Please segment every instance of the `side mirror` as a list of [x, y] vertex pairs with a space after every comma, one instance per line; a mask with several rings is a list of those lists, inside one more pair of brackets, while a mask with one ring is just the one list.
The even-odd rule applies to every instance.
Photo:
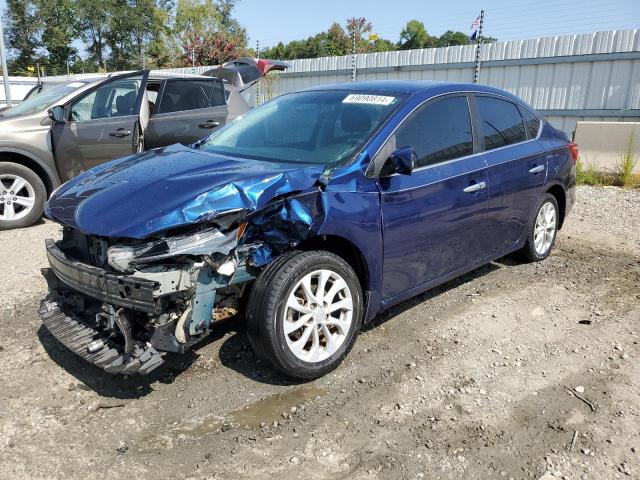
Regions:
[[408, 147], [403, 147], [393, 152], [390, 156], [387, 162], [389, 164], [385, 170], [391, 173], [396, 173], [404, 175], [411, 175], [415, 167], [417, 155], [412, 146], [406, 146]]
[[64, 107], [59, 105], [53, 107], [48, 111], [48, 115], [52, 122], [57, 123], [65, 123], [65, 116]]

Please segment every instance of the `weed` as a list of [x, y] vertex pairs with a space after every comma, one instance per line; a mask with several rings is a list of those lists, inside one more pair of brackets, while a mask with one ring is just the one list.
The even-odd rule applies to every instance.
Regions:
[[580, 157], [576, 164], [576, 178], [577, 184], [581, 185], [585, 185], [594, 186], [603, 184], [603, 179], [601, 174], [597, 170], [594, 162], [590, 162], [585, 165]]
[[635, 132], [632, 130], [626, 150], [619, 158], [616, 167], [616, 173], [618, 174], [620, 182], [623, 187], [633, 187], [637, 185], [638, 181], [638, 176], [634, 175], [633, 171], [638, 161], [638, 155], [635, 154], [633, 141]]

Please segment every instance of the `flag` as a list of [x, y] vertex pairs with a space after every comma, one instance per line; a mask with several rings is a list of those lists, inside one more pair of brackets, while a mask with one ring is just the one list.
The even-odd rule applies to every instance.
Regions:
[[477, 39], [480, 22], [480, 16], [477, 16], [473, 21], [470, 28], [471, 32], [470, 37], [469, 35], [470, 40], [475, 40]]

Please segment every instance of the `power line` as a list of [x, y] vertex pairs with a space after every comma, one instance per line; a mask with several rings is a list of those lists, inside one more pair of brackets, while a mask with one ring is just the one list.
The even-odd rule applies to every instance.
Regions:
[[[528, 28], [532, 25], [530, 19], [542, 9], [547, 13], [559, 15], [570, 11], [572, 15], [572, 22], [568, 23], [566, 18], [550, 22], [539, 22], [539, 26], [566, 24], [570, 25], [577, 20], [597, 18], [602, 19], [605, 14], [611, 13], [613, 9], [620, 15], [628, 18], [636, 13], [633, 5], [625, 4], [616, 6], [615, 2], [604, 0], [591, 2], [584, 6], [584, 0], [568, 0], [560, 4], [553, 0], [543, 1], [534, 4], [530, 2], [514, 3], [498, 9], [486, 11], [487, 17], [487, 30], [495, 30], [499, 27], [517, 24], [517, 20], [522, 18]], [[421, 20], [427, 27], [428, 31], [449, 29], [466, 31], [471, 17], [478, 14], [478, 10], [468, 10], [464, 12], [459, 11], [451, 15], [441, 15], [431, 16]], [[397, 36], [407, 22], [382, 22], [374, 25], [374, 31], [383, 36]], [[280, 42], [285, 42], [295, 40], [303, 40], [314, 35], [307, 32], [297, 35], [260, 38], [262, 45], [272, 46]], [[640, 22], [640, 15], [636, 16]], [[517, 25], [515, 29], [521, 29]], [[513, 14], [517, 11], [517, 15]]]

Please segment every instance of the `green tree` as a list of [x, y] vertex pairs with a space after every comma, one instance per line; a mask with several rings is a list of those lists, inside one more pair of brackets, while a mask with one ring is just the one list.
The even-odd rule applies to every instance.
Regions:
[[198, 37], [203, 37], [207, 32], [216, 31], [220, 28], [221, 22], [221, 18], [215, 3], [213, 0], [178, 0], [176, 10], [173, 32], [179, 43], [192, 42]]
[[143, 68], [147, 66], [147, 44], [153, 41], [156, 61], [162, 56], [160, 44], [170, 32], [167, 26], [170, 11], [173, 7], [173, 2], [170, 0], [130, 0], [130, 8], [132, 15], [130, 22], [131, 26], [132, 48], [132, 52], [135, 57], [136, 64]]
[[209, 65], [221, 63], [237, 56], [241, 56], [247, 52], [247, 37], [246, 32], [232, 16], [232, 11], [235, 5], [236, 0], [178, 0], [173, 31], [174, 41], [182, 51], [181, 60], [184, 65]]
[[103, 0], [99, 1], [91, 0], [78, 0], [78, 17], [81, 29], [81, 37], [84, 42], [88, 43], [89, 60], [94, 62], [98, 68], [105, 68], [105, 40], [107, 32], [110, 27], [110, 14], [114, 8], [114, 4], [112, 0]]
[[448, 30], [438, 38], [436, 46], [439, 47], [445, 47], [459, 45], [466, 45], [472, 43], [468, 36], [464, 33], [457, 31]]
[[437, 38], [428, 34], [423, 22], [414, 19], [407, 22], [406, 26], [401, 30], [400, 37], [399, 48], [403, 50], [413, 49], [428, 48], [435, 46], [437, 42]]
[[77, 19], [76, 11], [77, 3], [73, 0], [36, 0], [38, 18], [42, 25], [41, 38], [42, 46], [47, 49], [49, 67], [50, 71], [55, 74], [66, 73], [67, 65], [77, 54], [77, 50], [71, 45], [78, 36], [80, 31], [80, 25]]
[[345, 29], [335, 21], [326, 32], [322, 32], [303, 40], [294, 40], [285, 45], [281, 42], [274, 47], [266, 49], [261, 52], [262, 57], [283, 60], [301, 58], [315, 58], [325, 56], [347, 55], [351, 53], [353, 48], [351, 32], [354, 32], [356, 39], [356, 52], [361, 53], [397, 50], [396, 44], [386, 39], [380, 39], [370, 42], [366, 34], [372, 31], [373, 27], [365, 18], [349, 18]]
[[125, 70], [134, 66], [131, 34], [133, 27], [132, 23], [133, 12], [127, 0], [112, 0], [109, 16], [109, 23], [108, 28], [105, 34], [105, 41], [109, 48], [110, 54], [107, 60], [107, 70]]
[[8, 27], [5, 33], [8, 47], [11, 51], [13, 58], [9, 65], [9, 69], [12, 73], [20, 75], [35, 75], [35, 71], [30, 71], [28, 67], [36, 67], [35, 60], [36, 51], [39, 45], [38, 33], [40, 25], [37, 15], [36, 6], [33, 0], [7, 0], [7, 7]]
[[351, 42], [348, 33], [341, 27], [339, 23], [334, 22], [327, 31], [326, 40], [326, 50], [325, 55], [328, 56], [345, 55], [349, 51]]
[[370, 52], [378, 52], [393, 51], [398, 50], [398, 45], [395, 43], [387, 39], [378, 39], [369, 45], [368, 50]]

